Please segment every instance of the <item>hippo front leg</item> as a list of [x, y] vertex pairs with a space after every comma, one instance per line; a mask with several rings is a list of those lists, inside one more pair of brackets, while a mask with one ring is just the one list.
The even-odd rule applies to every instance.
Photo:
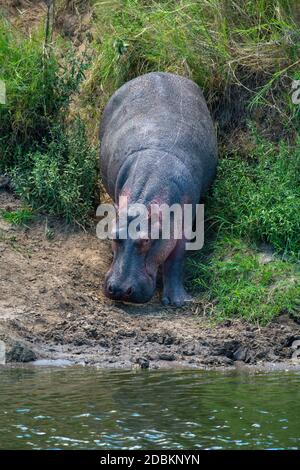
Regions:
[[172, 252], [166, 260], [163, 265], [163, 290], [162, 303], [165, 305], [169, 305], [177, 307], [181, 307], [184, 303], [192, 300], [192, 296], [189, 295], [186, 291], [183, 284], [183, 270], [185, 250], [185, 240], [178, 240], [176, 246]]

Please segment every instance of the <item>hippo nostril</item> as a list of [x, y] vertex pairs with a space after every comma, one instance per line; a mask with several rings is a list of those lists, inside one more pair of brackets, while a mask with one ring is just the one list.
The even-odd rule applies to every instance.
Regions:
[[133, 288], [131, 287], [129, 287], [126, 292], [126, 296], [128, 296], [132, 295], [133, 291]]
[[116, 300], [118, 300], [125, 299], [133, 295], [134, 289], [130, 286], [128, 289], [120, 287], [112, 282], [107, 283], [107, 292], [108, 296]]

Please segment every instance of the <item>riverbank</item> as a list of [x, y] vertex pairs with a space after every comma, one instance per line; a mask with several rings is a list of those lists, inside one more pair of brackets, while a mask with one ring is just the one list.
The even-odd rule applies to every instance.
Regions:
[[[80, 229], [74, 230], [55, 219], [39, 216], [26, 227], [18, 227], [0, 218], [0, 254], [1, 266], [0, 289], [0, 340], [5, 343], [7, 362], [29, 362], [33, 360], [68, 360], [77, 363], [119, 368], [167, 368], [171, 367], [222, 368], [241, 364], [250, 365], [276, 364], [289, 362], [294, 352], [295, 342], [300, 339], [300, 325], [284, 314], [263, 327], [240, 320], [229, 320], [222, 323], [213, 324], [199, 304], [180, 309], [166, 308], [161, 305], [158, 296], [151, 303], [141, 306], [115, 304], [104, 297], [102, 292], [104, 275], [110, 262], [110, 244], [97, 239], [93, 229], [85, 233]], [[2, 191], [0, 195], [0, 209], [10, 212], [20, 208], [21, 202], [10, 192]]]

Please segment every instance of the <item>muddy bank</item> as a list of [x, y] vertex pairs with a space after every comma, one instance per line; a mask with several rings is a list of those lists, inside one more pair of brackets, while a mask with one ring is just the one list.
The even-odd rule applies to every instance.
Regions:
[[[293, 363], [292, 357], [300, 337], [300, 326], [284, 314], [265, 328], [236, 320], [213, 326], [201, 311], [192, 307], [177, 309], [161, 307], [158, 296], [150, 304], [142, 306], [115, 304], [106, 299], [102, 293], [104, 274], [110, 261], [110, 243], [97, 240], [94, 229], [85, 234], [82, 230], [71, 230], [57, 221], [41, 217], [26, 228], [16, 228], [0, 218], [0, 340], [4, 342], [6, 362], [29, 362], [33, 360], [52, 359], [70, 360], [82, 364], [96, 364], [102, 367], [139, 367], [143, 368], [172, 367], [230, 367], [236, 364]], [[0, 209], [14, 210], [21, 204], [12, 194], [3, 190], [0, 193]]]

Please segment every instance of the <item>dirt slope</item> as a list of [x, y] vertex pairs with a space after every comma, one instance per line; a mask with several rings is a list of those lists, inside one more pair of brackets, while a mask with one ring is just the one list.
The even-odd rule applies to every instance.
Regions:
[[[284, 316], [276, 322], [264, 328], [246, 325], [239, 320], [212, 327], [200, 313], [194, 314], [192, 309], [166, 309], [161, 306], [158, 298], [146, 306], [115, 304], [104, 298], [102, 291], [104, 274], [110, 261], [109, 243], [97, 240], [94, 230], [89, 233], [73, 230], [53, 220], [40, 218], [27, 228], [17, 228], [0, 219], [0, 339], [6, 344], [6, 361], [29, 361], [33, 359], [65, 359], [108, 367], [162, 367], [187, 366], [191, 367], [232, 366], [236, 361], [251, 364], [261, 361], [285, 361], [293, 355], [292, 345], [295, 340], [300, 339], [300, 326]], [[0, 209], [14, 210], [21, 204], [12, 194], [1, 190], [0, 195]], [[49, 240], [49, 231], [55, 235]]]

